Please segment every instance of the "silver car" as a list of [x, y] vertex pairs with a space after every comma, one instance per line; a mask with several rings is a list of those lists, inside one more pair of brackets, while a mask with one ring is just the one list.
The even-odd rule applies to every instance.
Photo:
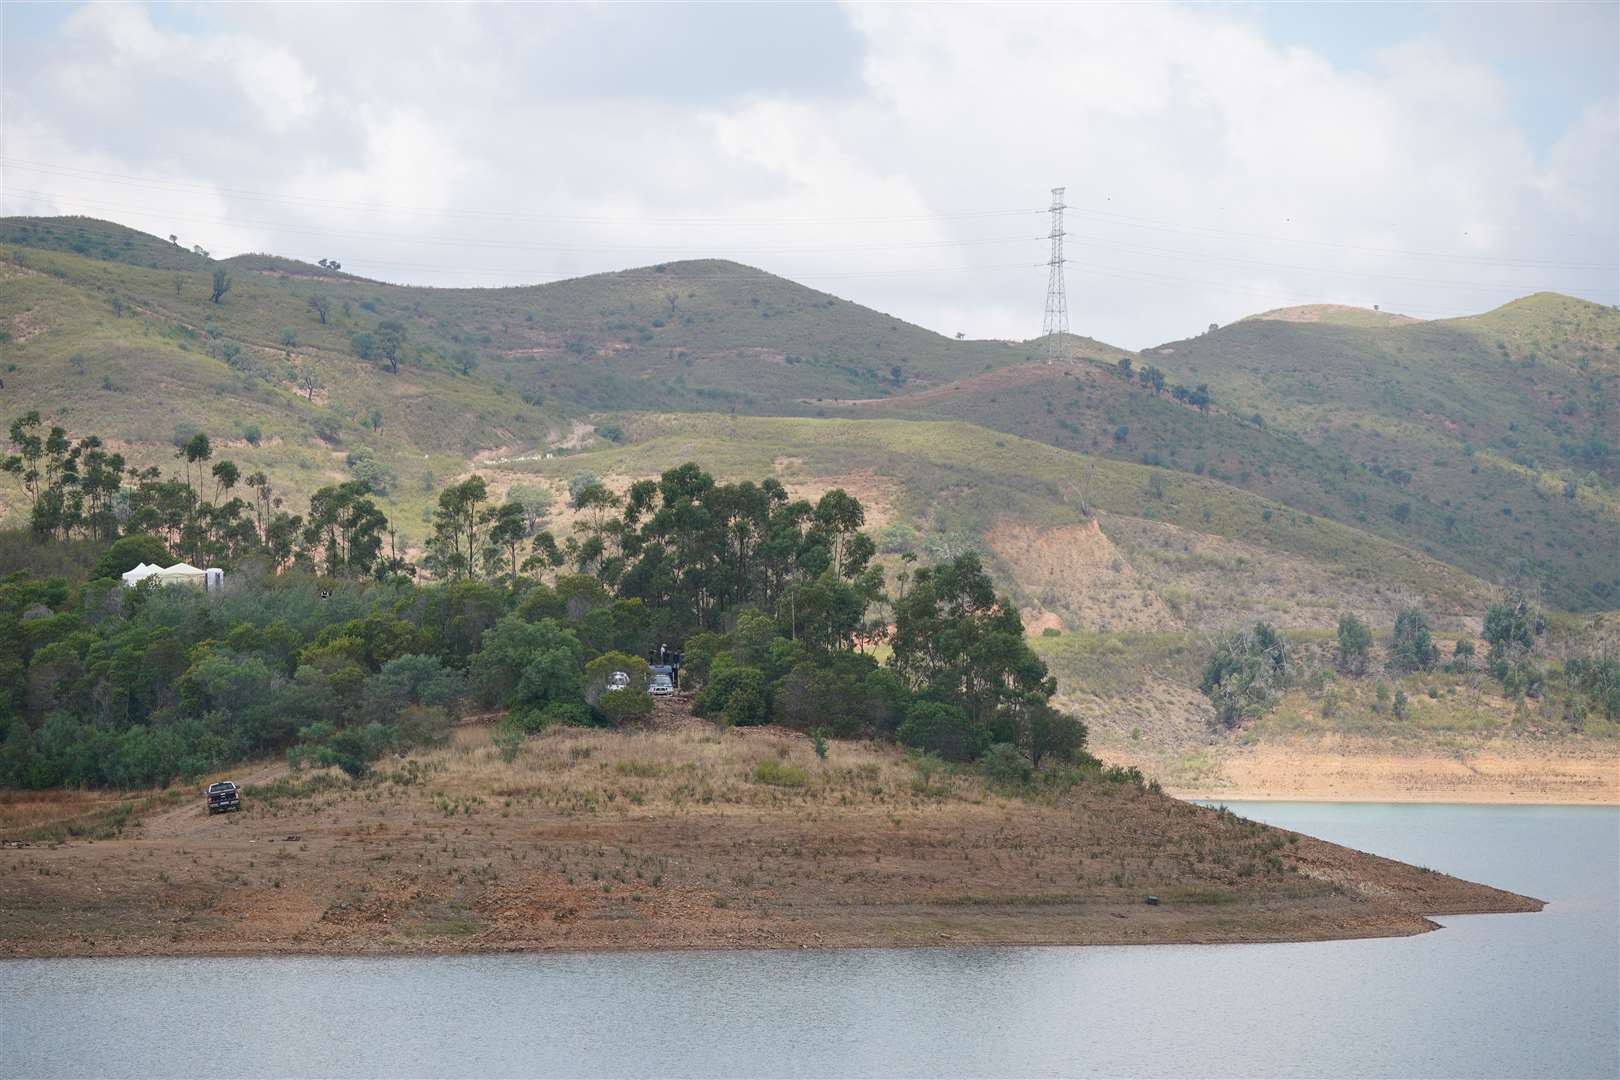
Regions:
[[648, 692], [653, 696], [671, 696], [674, 692], [674, 686], [669, 674], [657, 673], [652, 676]]

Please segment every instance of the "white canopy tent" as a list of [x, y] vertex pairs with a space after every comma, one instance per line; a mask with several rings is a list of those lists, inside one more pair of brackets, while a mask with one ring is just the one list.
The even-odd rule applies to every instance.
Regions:
[[215, 568], [205, 570], [181, 562], [165, 568], [143, 562], [121, 576], [125, 587], [134, 587], [147, 580], [153, 580], [160, 585], [181, 584], [211, 592], [223, 588], [223, 571]]

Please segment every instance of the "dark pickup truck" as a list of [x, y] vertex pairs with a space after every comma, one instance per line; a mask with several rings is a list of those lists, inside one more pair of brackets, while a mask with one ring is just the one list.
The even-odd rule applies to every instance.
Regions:
[[241, 810], [240, 790], [234, 782], [222, 781], [210, 785], [207, 790], [207, 808], [210, 815], [221, 812]]

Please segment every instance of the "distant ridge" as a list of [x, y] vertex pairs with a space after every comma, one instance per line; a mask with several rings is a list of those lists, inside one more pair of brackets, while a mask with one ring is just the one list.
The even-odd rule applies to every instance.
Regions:
[[1423, 321], [1411, 316], [1378, 310], [1338, 304], [1309, 304], [1281, 308], [1248, 316], [1243, 321], [1258, 320], [1367, 327], [1404, 325]]

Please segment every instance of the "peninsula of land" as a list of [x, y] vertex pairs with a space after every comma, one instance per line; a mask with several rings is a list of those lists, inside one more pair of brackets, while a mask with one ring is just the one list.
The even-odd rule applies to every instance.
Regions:
[[1437, 928], [1430, 915], [1539, 911], [1543, 902], [1182, 802], [1133, 781], [1081, 779], [1038, 787], [990, 787], [976, 771], [921, 767], [892, 746], [836, 741], [822, 759], [805, 736], [770, 728], [725, 730], [693, 720], [635, 734], [558, 728], [521, 744], [509, 762], [481, 723], [459, 728], [450, 746], [383, 763], [365, 779], [269, 764], [236, 776], [245, 786], [242, 812], [210, 816], [197, 792], [6, 794], [0, 814], [0, 956], [466, 953], [523, 950], [1265, 942], [1408, 935]]

